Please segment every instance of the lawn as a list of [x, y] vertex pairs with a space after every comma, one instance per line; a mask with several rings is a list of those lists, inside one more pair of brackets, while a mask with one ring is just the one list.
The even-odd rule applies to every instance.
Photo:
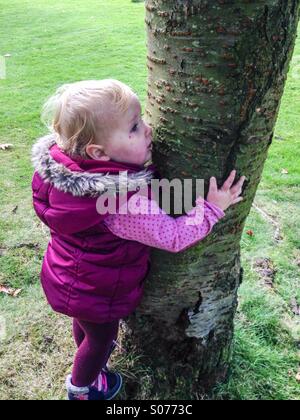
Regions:
[[[65, 399], [64, 380], [71, 367], [74, 350], [69, 320], [53, 314], [45, 302], [39, 283], [39, 273], [43, 254], [48, 238], [48, 233], [35, 216], [31, 206], [31, 176], [30, 148], [35, 139], [46, 132], [40, 121], [40, 109], [45, 100], [60, 84], [85, 79], [117, 78], [128, 84], [137, 92], [144, 104], [146, 93], [146, 45], [144, 25], [144, 3], [127, 0], [66, 0], [62, 2], [55, 0], [12, 0], [8, 2], [0, 1], [0, 56], [5, 56], [7, 77], [0, 81], [0, 143], [13, 143], [13, 149], [0, 152], [0, 283], [15, 289], [23, 289], [17, 298], [0, 293], [0, 399]], [[295, 400], [300, 398], [299, 385], [296, 378], [299, 371], [300, 329], [300, 272], [300, 128], [298, 123], [300, 112], [300, 40], [298, 40], [283, 99], [275, 136], [255, 203], [248, 220], [242, 242], [245, 279], [240, 291], [240, 305], [236, 322], [235, 345], [230, 381], [214, 390], [213, 399], [232, 399]], [[129, 382], [135, 379], [141, 383], [139, 398], [180, 398], [180, 391], [172, 390], [166, 395], [150, 395], [151, 373], [144, 368], [134, 354], [117, 354], [113, 362]], [[119, 398], [126, 399], [127, 387]], [[6, 323], [6, 335], [2, 334], [2, 326]], [[192, 394], [190, 398], [200, 397]]]

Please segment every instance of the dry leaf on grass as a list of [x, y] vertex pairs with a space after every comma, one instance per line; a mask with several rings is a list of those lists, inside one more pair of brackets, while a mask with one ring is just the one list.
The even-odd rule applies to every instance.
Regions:
[[300, 382], [300, 370], [296, 376], [296, 379], [299, 384]]
[[277, 271], [273, 262], [270, 258], [260, 258], [255, 261], [254, 267], [255, 271], [259, 274], [265, 285], [271, 288], [274, 288], [274, 283]]
[[282, 169], [281, 174], [289, 174], [288, 170], [286, 169]]
[[294, 315], [300, 316], [300, 306], [297, 301], [296, 298], [293, 298], [290, 303], [291, 308], [293, 313], [294, 313]]
[[13, 297], [16, 297], [21, 293], [22, 289], [16, 289], [10, 288], [0, 284], [0, 293], [3, 293]]
[[14, 146], [11, 144], [0, 144], [0, 150], [7, 150], [12, 148]]

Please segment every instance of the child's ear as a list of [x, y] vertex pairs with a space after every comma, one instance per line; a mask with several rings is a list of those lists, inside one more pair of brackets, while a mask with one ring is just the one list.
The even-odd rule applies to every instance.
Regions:
[[106, 155], [103, 149], [103, 146], [100, 145], [90, 144], [86, 147], [86, 153], [91, 159], [103, 161], [109, 161], [110, 159], [110, 157]]

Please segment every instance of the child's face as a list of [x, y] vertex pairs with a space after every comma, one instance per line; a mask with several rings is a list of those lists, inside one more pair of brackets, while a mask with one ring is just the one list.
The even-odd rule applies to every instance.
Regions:
[[137, 97], [133, 96], [129, 108], [125, 114], [120, 117], [115, 128], [113, 128], [108, 140], [105, 143], [103, 150], [108, 161], [110, 159], [118, 162], [129, 163], [139, 165], [144, 165], [152, 156], [152, 128], [143, 121], [141, 114], [141, 106]]

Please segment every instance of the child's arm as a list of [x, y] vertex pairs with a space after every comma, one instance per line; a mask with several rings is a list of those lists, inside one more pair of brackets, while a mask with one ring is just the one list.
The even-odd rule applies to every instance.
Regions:
[[225, 214], [222, 210], [200, 198], [196, 202], [196, 207], [185, 215], [175, 219], [167, 215], [158, 205], [154, 200], [150, 200], [142, 196], [140, 199], [140, 204], [139, 209], [144, 208], [144, 213], [147, 213], [147, 209], [151, 209], [151, 214], [131, 214], [133, 213], [110, 215], [105, 219], [105, 223], [111, 232], [124, 239], [140, 242], [146, 245], [175, 253], [182, 251], [194, 245], [208, 235], [211, 231], [213, 227]]
[[223, 210], [243, 200], [240, 196], [245, 179], [245, 177], [241, 177], [239, 181], [233, 186], [233, 183], [236, 175], [236, 171], [232, 171], [230, 175], [221, 188], [219, 190], [215, 178], [211, 178], [207, 202], [200, 197], [196, 201], [196, 207], [185, 215], [175, 219], [167, 215], [158, 205], [154, 200], [150, 200], [143, 196], [140, 197], [139, 214], [130, 213], [130, 205], [128, 214], [109, 215], [105, 220], [106, 225], [115, 235], [123, 238], [129, 240], [137, 241], [149, 246], [175, 253], [182, 251], [192, 246], [209, 235], [213, 227], [225, 214]]

